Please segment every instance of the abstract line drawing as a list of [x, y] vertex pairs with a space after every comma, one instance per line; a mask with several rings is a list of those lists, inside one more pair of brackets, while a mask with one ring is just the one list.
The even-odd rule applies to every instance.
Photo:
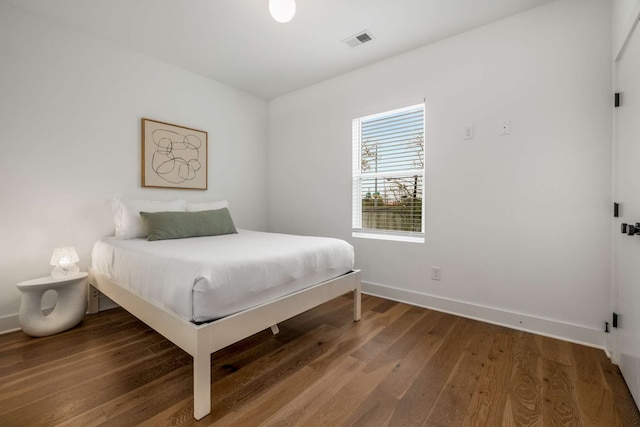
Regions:
[[156, 146], [156, 148], [153, 154], [152, 167], [157, 176], [165, 180], [174, 184], [178, 184], [195, 179], [197, 172], [201, 166], [198, 160], [199, 154], [199, 150], [202, 145], [202, 141], [196, 135], [187, 135], [163, 129], [159, 129], [152, 132], [152, 140]]
[[207, 189], [207, 132], [143, 118], [142, 123], [142, 187], [153, 187], [187, 189]]

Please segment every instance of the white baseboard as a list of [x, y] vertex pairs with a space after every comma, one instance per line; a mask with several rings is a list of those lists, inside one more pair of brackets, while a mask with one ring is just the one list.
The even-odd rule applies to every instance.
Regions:
[[362, 286], [363, 293], [447, 313], [523, 331], [597, 348], [607, 352], [607, 334], [603, 331], [561, 322], [502, 310], [461, 301], [428, 295], [363, 281]]
[[21, 329], [19, 325], [18, 315], [17, 314], [13, 315], [4, 317], [0, 317], [0, 335], [8, 333], [17, 331]]
[[[21, 330], [19, 323], [18, 313], [17, 314], [4, 317], [0, 317], [0, 335], [1, 335]], [[99, 311], [103, 311], [118, 307], [118, 305], [103, 295], [99, 295]], [[50, 311], [53, 307], [49, 309]], [[45, 312], [46, 315], [46, 309]]]
[[[468, 318], [507, 327], [514, 329], [602, 349], [610, 356], [607, 346], [607, 334], [602, 331], [571, 324], [506, 311], [494, 308], [428, 295], [363, 281], [362, 286], [363, 293], [413, 305], [427, 308]], [[17, 314], [0, 318], [0, 335], [20, 330]], [[99, 310], [103, 311], [119, 306], [103, 295], [99, 296]]]
[[[7, 317], [0, 318], [0, 335], [1, 335], [21, 330], [19, 323], [19, 315], [15, 314]], [[45, 316], [51, 312], [55, 306], [51, 306], [53, 307], [44, 308], [43, 312]]]

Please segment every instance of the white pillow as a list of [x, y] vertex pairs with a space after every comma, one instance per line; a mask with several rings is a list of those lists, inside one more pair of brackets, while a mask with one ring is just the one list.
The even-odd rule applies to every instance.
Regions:
[[115, 198], [112, 205], [114, 218], [115, 230], [115, 236], [119, 238], [126, 239], [146, 237], [144, 226], [139, 213], [142, 211], [147, 212], [182, 211], [186, 211], [186, 203], [184, 200], [164, 201], [142, 200], [138, 200], [122, 198]]
[[229, 208], [229, 204], [227, 200], [221, 200], [217, 201], [197, 202], [196, 203], [186, 202], [186, 210], [194, 212], [198, 211], [211, 210], [216, 210], [225, 208]]

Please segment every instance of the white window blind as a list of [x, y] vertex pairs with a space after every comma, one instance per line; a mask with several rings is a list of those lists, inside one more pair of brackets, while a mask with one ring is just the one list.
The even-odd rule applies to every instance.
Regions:
[[353, 234], [365, 233], [390, 235], [423, 237], [424, 221], [423, 214], [424, 146], [424, 103], [404, 108], [359, 118], [353, 120]]

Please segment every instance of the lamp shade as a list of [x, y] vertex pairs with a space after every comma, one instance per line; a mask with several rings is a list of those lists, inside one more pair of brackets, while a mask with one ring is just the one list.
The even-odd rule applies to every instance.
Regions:
[[66, 265], [70, 265], [80, 261], [77, 253], [74, 247], [61, 247], [54, 249], [50, 262], [50, 265], [54, 266], [58, 266], [62, 267]]
[[281, 23], [285, 23], [290, 21], [293, 17], [296, 11], [296, 7], [295, 0], [269, 0], [269, 10], [273, 18], [277, 21]]

